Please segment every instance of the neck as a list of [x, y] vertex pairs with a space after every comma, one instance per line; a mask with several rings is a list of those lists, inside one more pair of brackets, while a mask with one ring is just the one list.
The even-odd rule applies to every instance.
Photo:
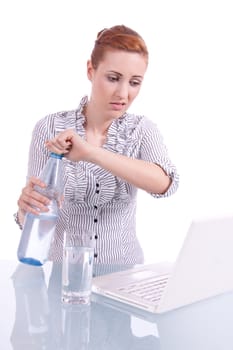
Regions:
[[102, 113], [95, 112], [97, 111], [89, 104], [87, 104], [84, 109], [83, 112], [84, 115], [86, 119], [85, 127], [86, 131], [90, 131], [94, 134], [98, 134], [105, 135], [107, 134], [108, 129], [112, 122], [113, 121], [105, 118], [104, 117]]

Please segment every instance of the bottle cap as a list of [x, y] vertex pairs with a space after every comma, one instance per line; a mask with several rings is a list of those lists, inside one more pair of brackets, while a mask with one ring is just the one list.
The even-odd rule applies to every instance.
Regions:
[[50, 157], [59, 159], [63, 159], [61, 158], [65, 155], [63, 154], [59, 154], [51, 152]]

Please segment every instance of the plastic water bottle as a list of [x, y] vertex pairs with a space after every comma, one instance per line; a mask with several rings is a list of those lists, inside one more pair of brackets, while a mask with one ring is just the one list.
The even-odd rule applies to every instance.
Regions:
[[26, 213], [25, 222], [18, 248], [17, 255], [20, 262], [38, 266], [42, 265], [47, 261], [51, 244], [55, 231], [59, 210], [59, 206], [58, 202], [60, 198], [62, 191], [61, 161], [63, 156], [64, 155], [59, 155], [52, 152], [48, 161], [40, 175], [40, 179], [46, 184], [46, 188], [42, 188], [36, 185], [34, 189], [50, 199], [50, 203], [48, 206], [49, 212], [41, 212], [38, 216], [31, 213]]

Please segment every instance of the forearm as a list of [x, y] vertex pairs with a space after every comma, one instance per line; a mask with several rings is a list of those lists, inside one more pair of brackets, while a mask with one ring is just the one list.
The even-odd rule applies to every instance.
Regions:
[[162, 194], [166, 192], [169, 187], [171, 183], [171, 179], [164, 171], [161, 167], [153, 163], [148, 162], [141, 160], [131, 158], [115, 153], [109, 151], [102, 148], [97, 147], [93, 147], [92, 152], [90, 153], [88, 161], [96, 164], [105, 169], [109, 171], [114, 175], [122, 179], [138, 188], [142, 189], [148, 192], [153, 193]]

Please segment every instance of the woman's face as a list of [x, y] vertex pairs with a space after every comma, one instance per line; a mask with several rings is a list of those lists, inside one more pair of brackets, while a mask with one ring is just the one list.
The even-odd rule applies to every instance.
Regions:
[[96, 69], [94, 69], [90, 61], [88, 61], [87, 68], [88, 79], [92, 82], [92, 89], [90, 98], [90, 102], [97, 112], [107, 118], [114, 119], [120, 117], [129, 107], [139, 92], [147, 66], [146, 58], [137, 53], [132, 53], [121, 51], [107, 51], [104, 56], [104, 60], [101, 61]]

